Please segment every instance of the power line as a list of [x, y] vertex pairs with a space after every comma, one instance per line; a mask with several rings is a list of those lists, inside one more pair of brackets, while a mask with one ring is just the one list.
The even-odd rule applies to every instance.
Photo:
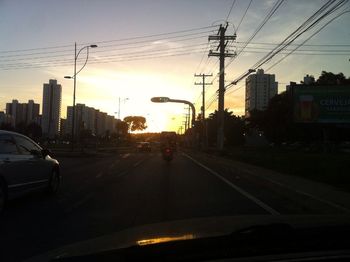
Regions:
[[[202, 27], [198, 28], [188, 29], [179, 31], [169, 32], [157, 34], [141, 36], [139, 36], [128, 38], [112, 40], [109, 40], [96, 42], [94, 42], [98, 44], [114, 42], [127, 41], [134, 40], [138, 39], [155, 37], [169, 35], [181, 33], [185, 33], [190, 32], [197, 31], [205, 29], [212, 29], [216, 27], [217, 29], [218, 25], [212, 25], [210, 26]], [[84, 45], [89, 44], [87, 43], [83, 44], [81, 45]]]
[[250, 7], [253, 0], [250, 0], [250, 1], [243, 15], [242, 16], [240, 21], [238, 25], [237, 26], [237, 27], [235, 31], [236, 34], [240, 26], [246, 15], [248, 10]]
[[[116, 44], [105, 46], [100, 46], [99, 49], [107, 48], [109, 47], [113, 47], [128, 46], [124, 49], [139, 48], [138, 44], [151, 43], [149, 42], [162, 41], [172, 39], [179, 39], [176, 41], [172, 41], [174, 42], [191, 40], [199, 37], [195, 37], [193, 38], [192, 36], [201, 34], [200, 38], [201, 37], [208, 36], [206, 35], [212, 31], [207, 31], [205, 32], [197, 33], [193, 34], [189, 34], [176, 36], [146, 40], [135, 42], [131, 42]], [[69, 49], [64, 49], [66, 50], [61, 50], [41, 52], [30, 53], [24, 54], [4, 55], [0, 56], [0, 57], [4, 58], [8, 57], [29, 56], [46, 54], [55, 53], [67, 53], [71, 54], [73, 50]], [[105, 50], [96, 50], [96, 52], [105, 52]], [[144, 47], [148, 46], [150, 45], [146, 45]], [[190, 38], [186, 37], [190, 36]]]
[[[299, 37], [303, 34], [308, 31], [316, 25], [325, 18], [343, 6], [347, 1], [340, 1], [336, 3], [330, 0], [322, 6], [296, 29], [290, 34], [279, 44], [275, 47], [262, 58], [252, 66], [251, 66], [249, 70], [254, 70], [260, 67], [269, 61], [276, 55], [285, 49]], [[238, 81], [234, 81], [230, 84], [236, 83]], [[246, 73], [242, 75], [248, 75]], [[227, 86], [228, 87], [231, 85]]]
[[[114, 40], [110, 40], [95, 42], [94, 43], [98, 44], [114, 42], [128, 41], [133, 40], [145, 38], [148, 38], [162, 36], [174, 34], [184, 33], [202, 30], [211, 28], [218, 27], [218, 25], [213, 25], [209, 26], [203, 27], [189, 29], [177, 31], [163, 33], [150, 35], [139, 36], [127, 38], [118, 39]], [[55, 49], [60, 48], [71, 47], [71, 45], [66, 44], [68, 45], [62, 45], [47, 47], [40, 47], [36, 48], [26, 49], [8, 50], [0, 51], [0, 53], [11, 53], [16, 52], [14, 53], [40, 50]], [[84, 43], [79, 45], [77, 46], [83, 46], [92, 43]]]
[[[180, 52], [172, 54], [165, 54], [154, 56], [145, 55], [141, 56], [133, 57], [128, 57], [116, 59], [104, 60], [95, 59], [89, 60], [89, 64], [114, 63], [112, 62], [123, 62], [140, 60], [151, 59], [156, 59], [170, 57], [180, 56], [191, 55], [195, 53], [201, 53], [202, 51], [203, 50], [199, 50], [195, 51], [192, 51]], [[25, 65], [21, 66], [19, 65], [11, 67], [4, 67], [0, 68], [0, 70], [4, 70], [23, 69], [31, 69], [35, 68], [52, 67], [64, 66], [71, 65], [71, 62], [67, 61], [68, 62], [54, 63], [49, 64], [31, 65]]]
[[233, 2], [230, 9], [228, 15], [227, 13], [226, 21], [228, 21], [228, 19], [236, 2], [236, 0], [233, 0]]
[[[304, 46], [308, 46], [313, 47], [311, 46], [320, 47], [326, 46], [329, 47], [346, 47], [350, 46], [350, 44], [304, 44]], [[281, 43], [275, 43], [269, 42], [271, 43], [265, 42], [251, 42], [248, 44], [253, 45], [278, 45]], [[237, 41], [235, 43], [240, 44], [244, 44], [247, 42], [243, 42]], [[300, 44], [298, 44], [290, 44], [290, 46], [296, 46]]]
[[[317, 34], [328, 25], [336, 19], [340, 17], [342, 15], [346, 13], [349, 13], [350, 11], [344, 11], [333, 18], [325, 24], [310, 36], [302, 43], [294, 49], [292, 50], [282, 58], [276, 62], [268, 68], [265, 70], [267, 71], [269, 70], [278, 64], [290, 55], [294, 53], [295, 53], [296, 50], [309, 40], [314, 36]], [[344, 55], [342, 54], [336, 54], [339, 55]]]
[[[249, 38], [245, 45], [236, 53], [236, 56], [231, 59], [225, 66], [226, 69], [241, 53], [242, 53], [244, 49], [249, 43], [258, 33], [264, 26], [273, 15], [279, 8], [282, 4], [284, 0], [278, 0], [272, 7], [268, 13], [260, 24], [254, 32]], [[216, 78], [216, 77], [212, 80], [214, 81]]]
[[235, 57], [225, 66], [227, 67], [240, 55], [245, 48], [250, 42], [261, 30], [264, 26], [266, 24], [276, 11], [277, 11], [284, 1], [285, 0], [278, 0], [270, 10], [263, 20], [254, 32], [249, 38], [246, 42], [244, 46], [238, 51], [236, 57]]
[[[197, 44], [187, 45], [179, 47], [175, 47], [163, 49], [153, 50], [154, 51], [149, 51], [146, 53], [152, 53], [167, 52], [180, 49], [186, 49], [190, 48], [191, 50], [193, 49], [200, 48], [204, 49], [201, 47], [207, 44], [205, 43], [201, 43], [203, 44]], [[0, 62], [13, 61], [17, 61], [26, 60], [26, 61], [42, 59], [49, 58], [60, 58], [67, 57], [67, 55], [54, 55], [52, 56], [43, 56], [27, 58], [19, 58], [3, 60]], [[99, 58], [107, 57], [124, 56], [131, 54], [142, 54], [146, 52], [144, 51], [132, 51], [134, 52], [118, 53], [116, 54], [100, 55]]]
[[[339, 8], [344, 4], [345, 4], [345, 1], [341, 1], [337, 3], [336, 2], [336, 6], [330, 7], [333, 2], [329, 1], [316, 12], [292, 33], [288, 36], [276, 47], [272, 50], [266, 55], [252, 66], [251, 68], [256, 69], [267, 62], [271, 60], [276, 54], [280, 52], [296, 39], [309, 30], [319, 23], [321, 21], [330, 14]], [[319, 15], [329, 7], [331, 8], [318, 18], [315, 14]], [[305, 25], [307, 27], [304, 29]]]

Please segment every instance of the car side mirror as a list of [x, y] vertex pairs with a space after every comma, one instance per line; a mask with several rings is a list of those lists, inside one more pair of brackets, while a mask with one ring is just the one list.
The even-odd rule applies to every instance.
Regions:
[[42, 148], [41, 153], [44, 158], [48, 155], [51, 155], [53, 153], [48, 149], [43, 149]]
[[30, 149], [30, 154], [36, 156], [40, 156], [41, 155], [41, 151], [33, 149], [31, 151]]

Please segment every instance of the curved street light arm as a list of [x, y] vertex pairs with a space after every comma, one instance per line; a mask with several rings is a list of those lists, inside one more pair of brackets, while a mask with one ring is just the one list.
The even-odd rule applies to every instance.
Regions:
[[186, 104], [190, 106], [192, 110], [192, 127], [194, 126], [195, 122], [196, 111], [194, 106], [193, 103], [190, 102], [185, 100], [173, 99], [169, 99], [168, 102], [182, 103]]
[[77, 60], [80, 53], [83, 49], [87, 48], [87, 54], [86, 59], [84, 64], [80, 69], [79, 71], [75, 73], [76, 74], [72, 76], [72, 78], [76, 78], [75, 77], [81, 70], [82, 72], [82, 69], [86, 66], [89, 56], [89, 46], [86, 46], [81, 49], [79, 51], [76, 57], [76, 61]]

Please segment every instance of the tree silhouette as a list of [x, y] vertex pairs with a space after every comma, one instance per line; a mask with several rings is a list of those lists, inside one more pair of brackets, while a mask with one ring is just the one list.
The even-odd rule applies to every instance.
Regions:
[[350, 84], [350, 78], [346, 79], [346, 78], [343, 73], [333, 74], [335, 73], [323, 71], [322, 72], [320, 76], [317, 80], [316, 83], [319, 85], [329, 85], [346, 84]]
[[42, 138], [42, 130], [41, 126], [36, 123], [33, 122], [29, 124], [26, 128], [26, 134], [30, 137], [36, 139], [40, 138], [41, 136]]
[[14, 131], [14, 127], [10, 124], [12, 123], [1, 123], [0, 128], [0, 129], [10, 131]]
[[147, 127], [146, 122], [146, 118], [141, 116], [128, 116], [124, 118], [124, 122], [126, 122], [128, 126], [128, 129], [132, 131], [141, 131], [146, 129]]
[[[244, 144], [245, 140], [243, 135], [245, 131], [245, 124], [243, 119], [234, 115], [233, 116], [233, 112], [229, 111], [225, 108], [224, 115], [224, 119], [225, 123], [224, 128], [225, 143], [228, 145], [235, 146]], [[208, 135], [209, 143], [213, 145], [216, 141], [217, 133], [217, 111], [210, 114], [208, 120]]]

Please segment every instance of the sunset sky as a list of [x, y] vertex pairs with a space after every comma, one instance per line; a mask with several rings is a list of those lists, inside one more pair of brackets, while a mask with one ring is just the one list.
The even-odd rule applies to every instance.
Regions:
[[[86, 67], [77, 75], [77, 103], [83, 103], [117, 117], [118, 105], [118, 98], [121, 97], [121, 117], [132, 115], [141, 115], [146, 117], [149, 127], [147, 131], [177, 130], [184, 120], [185, 108], [183, 104], [155, 104], [149, 101], [152, 96], [166, 96], [176, 99], [188, 100], [194, 103], [199, 113], [201, 102], [201, 87], [193, 84], [202, 80], [193, 78], [195, 73], [217, 74], [219, 70], [216, 56], [208, 58], [208, 35], [217, 33], [217, 25], [225, 22], [234, 0], [116, 0], [86, 1], [52, 0], [0, 0], [0, 111], [4, 110], [6, 102], [17, 99], [21, 102], [26, 102], [31, 98], [42, 105], [42, 86], [51, 79], [56, 79], [63, 87], [62, 108], [62, 118], [66, 118], [66, 107], [72, 104], [73, 80], [65, 79], [64, 75], [73, 75], [74, 57], [74, 42], [81, 48], [86, 45], [97, 44], [98, 48], [90, 49], [90, 55]], [[317, 78], [323, 70], [336, 73], [343, 72], [346, 76], [350, 76], [350, 13], [346, 13], [335, 20], [306, 43], [301, 49], [310, 50], [322, 55], [291, 55], [267, 72], [275, 75], [279, 84], [280, 93], [290, 81], [300, 82], [307, 73]], [[300, 25], [327, 1], [318, 1], [286, 0], [254, 38], [243, 53], [232, 62], [227, 57], [226, 80], [231, 81], [246, 71], [275, 45], [280, 42]], [[253, 33], [276, 2], [271, 0], [253, 0], [237, 31], [237, 43], [233, 44], [229, 50], [238, 51], [242, 45]], [[244, 114], [244, 80], [228, 91], [225, 100], [225, 106], [239, 115]], [[236, 0], [228, 19], [229, 23], [227, 34], [233, 34], [249, 4], [249, 0]], [[207, 87], [207, 102], [218, 88], [218, 76], [214, 80], [213, 85]], [[295, 43], [300, 43], [332, 17], [330, 17], [314, 29], [297, 39]], [[87, 53], [83, 51], [79, 57], [77, 69], [84, 64]], [[279, 55], [261, 68], [266, 69], [283, 55]], [[207, 115], [217, 107], [217, 102], [213, 102], [207, 111]], [[341, 10], [349, 10], [350, 6], [348, 2]], [[330, 49], [335, 55], [329, 55]]]

